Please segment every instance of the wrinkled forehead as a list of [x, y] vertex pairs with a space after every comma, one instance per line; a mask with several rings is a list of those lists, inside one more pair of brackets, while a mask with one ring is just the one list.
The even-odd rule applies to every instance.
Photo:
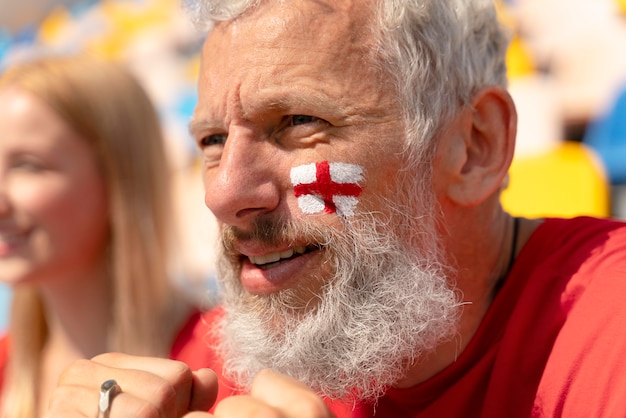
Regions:
[[319, 49], [335, 47], [339, 44], [363, 44], [371, 42], [373, 9], [375, 2], [362, 0], [298, 0], [292, 1], [266, 0], [232, 21], [218, 23], [208, 37], [207, 44], [214, 45], [228, 40], [233, 41], [247, 39], [263, 46], [289, 47], [298, 48], [298, 42], [308, 42], [302, 47], [309, 47], [313, 42]]
[[233, 20], [218, 24], [209, 35], [203, 49], [199, 85], [199, 116], [208, 116], [202, 110], [223, 114], [223, 109], [236, 101], [259, 97], [261, 91], [277, 91], [281, 88], [290, 95], [324, 91], [335, 93], [329, 96], [352, 98], [357, 102], [366, 98], [372, 99], [381, 94], [380, 82], [373, 82], [381, 77], [376, 65], [372, 65], [376, 48], [372, 47], [373, 40], [371, 23], [373, 14], [370, 3], [363, 0], [330, 1], [294, 0], [283, 2], [276, 0], [268, 0]]

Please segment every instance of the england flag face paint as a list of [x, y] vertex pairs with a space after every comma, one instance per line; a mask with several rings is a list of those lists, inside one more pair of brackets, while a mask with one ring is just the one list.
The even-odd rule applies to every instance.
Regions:
[[291, 181], [294, 187], [294, 193], [298, 200], [298, 204], [303, 213], [312, 214], [324, 211], [331, 214], [335, 213], [343, 217], [350, 217], [354, 215], [354, 209], [358, 202], [362, 189], [359, 184], [363, 179], [363, 170], [361, 166], [347, 163], [322, 161], [314, 163], [292, 167], [290, 175]]

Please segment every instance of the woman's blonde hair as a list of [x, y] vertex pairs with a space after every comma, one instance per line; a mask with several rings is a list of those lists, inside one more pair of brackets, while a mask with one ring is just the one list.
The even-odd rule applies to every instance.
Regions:
[[[81, 55], [68, 57], [46, 57], [13, 66], [0, 75], [0, 87], [11, 86], [36, 96], [48, 105], [81, 137], [92, 145], [107, 185], [110, 217], [110, 241], [106, 257], [111, 281], [112, 303], [111, 323], [108, 330], [109, 351], [121, 351], [133, 354], [167, 356], [176, 326], [174, 309], [179, 308], [168, 274], [168, 244], [171, 237], [171, 221], [169, 171], [159, 117], [151, 101], [137, 79], [119, 64]], [[11, 346], [3, 393], [3, 417], [34, 417], [40, 364], [39, 357], [47, 335], [47, 327], [41, 300], [36, 287], [24, 285], [14, 289], [9, 332]]]

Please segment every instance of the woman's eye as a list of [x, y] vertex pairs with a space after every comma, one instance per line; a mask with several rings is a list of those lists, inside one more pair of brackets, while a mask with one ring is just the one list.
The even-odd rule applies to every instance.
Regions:
[[43, 164], [39, 161], [35, 159], [27, 158], [22, 158], [13, 162], [12, 165], [13, 168], [19, 170], [31, 172], [36, 172], [43, 171], [45, 168]]
[[319, 120], [319, 118], [313, 116], [303, 115], [294, 115], [292, 116], [291, 117], [291, 126], [295, 126], [310, 123]]
[[212, 134], [214, 135], [209, 135], [205, 137], [200, 140], [200, 144], [201, 148], [217, 145], [224, 145], [227, 139], [227, 135], [225, 134]]

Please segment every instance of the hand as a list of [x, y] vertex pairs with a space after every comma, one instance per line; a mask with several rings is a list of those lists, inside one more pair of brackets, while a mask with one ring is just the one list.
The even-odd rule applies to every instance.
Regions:
[[198, 413], [192, 413], [185, 416], [185, 418], [205, 418], [209, 417], [220, 418], [250, 418], [254, 417], [275, 418], [329, 418], [333, 417], [321, 398], [305, 385], [295, 380], [268, 370], [264, 370], [257, 375], [253, 382], [250, 395], [244, 396], [233, 396], [225, 399], [218, 404], [213, 415]]
[[217, 395], [217, 377], [213, 371], [205, 369], [192, 372], [186, 364], [178, 361], [157, 358], [133, 356], [117, 353], [110, 353], [96, 356], [91, 360], [79, 360], [75, 362], [64, 371], [54, 392], [46, 418], [80, 418], [97, 416], [100, 385], [108, 379], [115, 379], [123, 391], [115, 396], [110, 409], [110, 418], [134, 417], [141, 418], [178, 418], [191, 411], [208, 411], [214, 402]]

